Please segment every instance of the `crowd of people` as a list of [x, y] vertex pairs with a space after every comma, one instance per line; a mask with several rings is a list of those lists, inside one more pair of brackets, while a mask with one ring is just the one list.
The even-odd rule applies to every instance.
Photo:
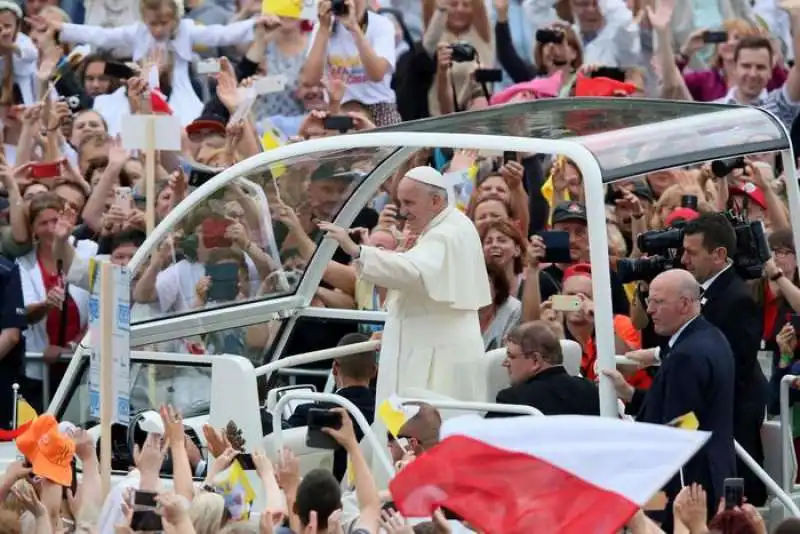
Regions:
[[[278, 145], [530, 100], [587, 96], [659, 98], [757, 106], [769, 111], [794, 134], [800, 105], [800, 4], [775, 0], [526, 0], [318, 1], [314, 21], [289, 16], [252, 0], [0, 1], [0, 121], [4, 151], [0, 158], [0, 429], [12, 425], [12, 383], [40, 414], [63, 376], [67, 360], [86, 334], [92, 285], [89, 259], [106, 255], [116, 265], [126, 266], [148, 234], [147, 205], [152, 202], [157, 224], [194, 190], [228, 167]], [[639, 365], [606, 371], [629, 417], [663, 425], [691, 411], [714, 438], [666, 489], [672, 513], [658, 519], [666, 531], [765, 532], [753, 507], [767, 503], [767, 489], [733, 454], [734, 438], [762, 465], [761, 426], [779, 413], [778, 390], [781, 377], [799, 370], [800, 278], [786, 202], [787, 173], [773, 153], [662, 171], [607, 187], [606, 222], [612, 266], [591, 266], [583, 178], [575, 163], [557, 154], [490, 153], [432, 147], [413, 153], [344, 231], [327, 224], [389, 149], [363, 149], [304, 157], [234, 181], [192, 209], [132, 276], [132, 321], [292, 292], [325, 234], [340, 242], [311, 306], [379, 311], [396, 304], [396, 295], [447, 274], [449, 283], [432, 291], [460, 310], [477, 311], [481, 337], [462, 337], [463, 349], [423, 356], [376, 395], [374, 355], [337, 360], [333, 365], [338, 394], [353, 401], [372, 423], [376, 400], [430, 372], [432, 389], [466, 400], [483, 399], [484, 380], [458, 360], [467, 353], [505, 348], [509, 387], [497, 393], [497, 402], [533, 406], [547, 415], [600, 413], [592, 273], [610, 268], [614, 347]], [[46, 428], [6, 473], [1, 489], [0, 532], [59, 531], [68, 519], [98, 533], [128, 523], [138, 509], [120, 488], [101, 496], [92, 467], [98, 459], [82, 430]], [[261, 516], [262, 533], [286, 521], [295, 532], [338, 532], [329, 516], [347, 500], [338, 489], [349, 459], [355, 468], [360, 520], [345, 532], [405, 532], [411, 527], [387, 509], [354, 445], [362, 436], [345, 425], [332, 435], [341, 446], [332, 473], [312, 472], [299, 481], [290, 458], [279, 467], [254, 454], [268, 496], [284, 495]], [[157, 509], [167, 531], [239, 531], [227, 504], [214, 490], [214, 478], [234, 461], [226, 446], [210, 451], [217, 460], [206, 468], [186, 458], [183, 431], [167, 409], [163, 444], [148, 439], [135, 456], [140, 491], [159, 491], [158, 472], [168, 449], [175, 493], [159, 493]], [[156, 347], [169, 352], [240, 355], [262, 365], [281, 332], [280, 320], [175, 338]], [[169, 114], [182, 124], [181, 151], [157, 151], [151, 191], [145, 154], [123, 143], [127, 116]], [[380, 325], [299, 320], [283, 351], [294, 354], [382, 336]], [[389, 443], [393, 458], [400, 464], [436, 445], [441, 417], [427, 406]], [[441, 249], [414, 245], [452, 204], [465, 215], [448, 226], [464, 238]], [[713, 515], [723, 494], [723, 480], [742, 476], [748, 504]], [[565, 370], [560, 340], [575, 341], [582, 350], [578, 377]], [[433, 320], [410, 322], [426, 340], [454, 335]], [[63, 473], [74, 455], [81, 460], [82, 477], [76, 492]], [[377, 250], [395, 253], [409, 262], [382, 272]], [[458, 263], [475, 236], [484, 262]], [[451, 527], [438, 515], [414, 532], [442, 532]], [[488, 291], [459, 284], [485, 271]], [[641, 533], [655, 527], [639, 513], [628, 527]], [[413, 331], [405, 330], [403, 343], [417, 355]], [[191, 485], [198, 468], [208, 480], [201, 490]], [[300, 413], [285, 425], [302, 426], [306, 418]], [[441, 192], [442, 174], [456, 189]], [[271, 418], [265, 413], [263, 434], [271, 432]]]

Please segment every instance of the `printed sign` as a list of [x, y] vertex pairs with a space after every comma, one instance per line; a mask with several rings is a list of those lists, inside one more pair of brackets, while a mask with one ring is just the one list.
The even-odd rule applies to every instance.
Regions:
[[313, 21], [317, 20], [317, 4], [316, 0], [262, 0], [262, 13], [297, 19]]
[[[100, 309], [100, 262], [91, 259], [90, 268], [92, 273], [90, 277], [91, 292], [89, 302], [89, 327], [91, 348], [89, 378], [89, 417], [100, 418], [101, 387], [111, 387], [113, 393], [112, 422], [128, 425], [130, 416], [130, 273], [125, 267], [113, 266], [112, 272], [113, 282], [113, 305], [111, 310]], [[100, 352], [102, 344], [101, 316], [104, 312], [113, 314], [113, 330], [105, 335], [112, 335], [112, 384], [103, 384], [101, 374], [101, 356]]]

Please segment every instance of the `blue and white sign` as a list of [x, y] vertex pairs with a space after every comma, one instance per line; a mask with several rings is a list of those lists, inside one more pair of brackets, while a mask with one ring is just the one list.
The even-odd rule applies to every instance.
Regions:
[[[113, 393], [112, 408], [112, 422], [128, 424], [130, 415], [130, 272], [125, 268], [113, 265], [111, 271], [113, 278], [113, 305], [109, 311], [100, 308], [100, 263], [92, 260], [90, 264], [92, 287], [89, 303], [89, 325], [91, 349], [89, 379], [89, 412], [91, 417], [100, 418], [100, 409], [101, 387], [110, 387]], [[103, 335], [101, 331], [101, 316], [104, 312], [113, 314], [112, 327], [112, 353], [109, 359], [112, 366], [112, 384], [102, 384], [101, 365], [101, 351]]]

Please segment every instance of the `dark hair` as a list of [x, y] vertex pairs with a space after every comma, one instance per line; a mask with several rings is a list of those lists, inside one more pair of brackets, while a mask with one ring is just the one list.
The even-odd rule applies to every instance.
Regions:
[[[334, 359], [336, 362], [342, 375], [357, 380], [371, 380], [375, 374], [376, 364], [376, 355], [374, 351], [368, 351]], [[364, 342], [370, 340], [367, 335], [360, 333], [349, 333], [340, 340], [337, 346], [341, 346]]]
[[769, 234], [768, 239], [768, 244], [772, 250], [779, 249], [787, 249], [795, 253], [795, 248], [792, 231], [791, 229], [779, 229]]
[[[88, 69], [89, 65], [101, 62], [107, 64], [114, 61], [113, 57], [105, 53], [94, 53], [87, 56], [82, 63], [82, 66], [80, 70], [80, 80], [81, 86], [85, 86], [86, 72]], [[108, 76], [109, 85], [109, 89], [106, 94], [114, 93], [121, 85], [120, 79], [112, 76]], [[104, 125], [105, 123], [105, 119], [103, 119]]]
[[134, 245], [138, 248], [143, 244], [147, 237], [145, 232], [131, 228], [120, 232], [113, 235], [111, 242], [111, 252], [122, 246], [130, 244]]
[[537, 320], [524, 323], [515, 327], [507, 334], [507, 341], [519, 345], [525, 357], [535, 352], [538, 353], [542, 360], [551, 365], [563, 365], [563, 354], [560, 341], [558, 337], [552, 329], [546, 322]]
[[494, 291], [493, 302], [494, 306], [499, 307], [507, 301], [510, 295], [510, 283], [502, 267], [500, 267], [496, 262], [487, 262], [486, 267], [490, 283]]
[[329, 516], [335, 511], [342, 507], [341, 498], [341, 490], [339, 484], [330, 471], [319, 468], [312, 470], [303, 477], [298, 488], [293, 511], [298, 515], [302, 525], [308, 525], [311, 511], [316, 511], [318, 529], [327, 529]]
[[773, 534], [800, 534], [800, 518], [791, 517], [781, 521], [773, 532]]
[[524, 265], [522, 260], [525, 256], [527, 248], [527, 244], [525, 238], [517, 227], [509, 221], [505, 220], [493, 220], [479, 225], [477, 227], [481, 243], [485, 240], [490, 231], [496, 231], [511, 239], [520, 250], [520, 254], [513, 259], [514, 274], [520, 274], [523, 270]]
[[770, 65], [773, 58], [773, 49], [770, 40], [764, 37], [758, 36], [745, 36], [740, 39], [737, 44], [734, 51], [734, 61], [738, 62], [739, 57], [741, 50], [762, 49], [766, 49], [769, 54]]
[[709, 253], [718, 248], [725, 248], [728, 258], [732, 258], [736, 252], [736, 235], [733, 227], [724, 214], [715, 212], [701, 214], [697, 219], [688, 222], [685, 226], [683, 231], [685, 236], [701, 234], [703, 246]]
[[[91, 185], [92, 177], [97, 170], [105, 171], [105, 170], [109, 163], [107, 157], [101, 157], [89, 161], [89, 163], [83, 177], [85, 182]], [[119, 185], [123, 187], [133, 187], [133, 182], [127, 172], [125, 171], [124, 166], [119, 170], [118, 179]]]
[[439, 531], [436, 525], [431, 521], [425, 521], [427, 522], [420, 523], [414, 526], [413, 529], [414, 534], [437, 534]]
[[725, 534], [758, 534], [757, 528], [743, 511], [739, 510], [724, 510], [715, 516], [708, 525], [708, 531], [718, 531]]

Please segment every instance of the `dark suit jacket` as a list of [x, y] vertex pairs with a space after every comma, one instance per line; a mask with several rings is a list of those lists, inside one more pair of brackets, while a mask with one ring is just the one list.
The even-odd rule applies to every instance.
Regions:
[[[370, 424], [374, 423], [376, 397], [374, 392], [368, 387], [355, 386], [343, 388], [335, 392], [354, 404], [361, 412]], [[330, 409], [338, 406], [328, 403], [309, 403], [298, 406], [288, 421], [289, 427], [293, 428], [307, 426], [308, 411], [312, 408]], [[347, 455], [344, 449], [339, 448], [334, 453], [333, 475], [340, 481], [347, 469]], [[356, 437], [359, 441], [363, 438], [363, 433], [351, 415]]]
[[[523, 383], [501, 390], [496, 397], [496, 402], [502, 404], [514, 404], [531, 406], [538, 409], [545, 415], [600, 415], [599, 398], [598, 391], [595, 385], [586, 379], [569, 375], [561, 365], [544, 370]], [[495, 417], [512, 416], [512, 414], [488, 413], [486, 418]]]
[[[704, 293], [702, 299], [702, 316], [722, 332], [731, 347], [735, 361], [735, 376], [734, 417], [738, 424], [740, 419], [750, 419], [749, 415], [754, 414], [757, 421], [762, 421], [767, 399], [767, 382], [757, 361], [757, 354], [761, 345], [763, 325], [762, 313], [744, 282], [732, 267], [721, 274]], [[760, 427], [759, 423], [752, 431], [757, 433]]]
[[[657, 424], [665, 424], [680, 416], [693, 411], [699, 422], [699, 429], [713, 433], [708, 442], [683, 468], [685, 484], [695, 482], [702, 484], [708, 495], [708, 502], [716, 504], [723, 493], [723, 483], [725, 478], [736, 476], [736, 459], [733, 441], [733, 413], [731, 409], [734, 399], [735, 364], [733, 354], [727, 340], [719, 329], [701, 316], [687, 325], [678, 337], [661, 366], [649, 391], [645, 395], [637, 394], [631, 404], [640, 406], [638, 421]], [[665, 488], [668, 496], [672, 499], [680, 489], [679, 477], [675, 477]]]

